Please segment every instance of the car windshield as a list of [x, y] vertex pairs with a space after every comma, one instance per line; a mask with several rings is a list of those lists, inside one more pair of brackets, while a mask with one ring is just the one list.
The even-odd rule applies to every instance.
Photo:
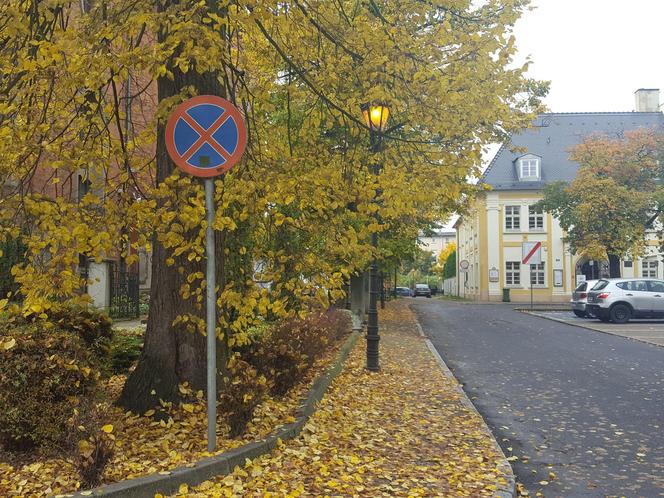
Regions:
[[416, 284], [416, 288], [424, 289], [428, 288], [428, 285], [426, 284]]

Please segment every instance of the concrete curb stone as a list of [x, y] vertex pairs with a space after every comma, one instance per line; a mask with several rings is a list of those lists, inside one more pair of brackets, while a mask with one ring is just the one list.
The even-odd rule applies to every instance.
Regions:
[[489, 436], [502, 460], [497, 467], [503, 474], [507, 482], [503, 484], [497, 481], [496, 483], [497, 489], [493, 496], [500, 498], [512, 498], [516, 497], [516, 480], [511, 466], [498, 442], [486, 423], [484, 419], [467, 395], [454, 375], [450, 370], [432, 343], [425, 334], [419, 322], [420, 321], [416, 321], [416, 325], [420, 336], [421, 336], [443, 372], [443, 374], [455, 383], [455, 387], [461, 396], [460, 401], [464, 406], [475, 413], [482, 420], [483, 430]]
[[216, 476], [230, 474], [236, 466], [244, 466], [246, 459], [252, 459], [268, 453], [277, 447], [278, 441], [292, 439], [299, 435], [308, 419], [315, 411], [318, 404], [332, 382], [340, 372], [347, 357], [361, 334], [355, 330], [345, 341], [332, 365], [327, 372], [316, 378], [304, 401], [297, 411], [295, 422], [281, 426], [275, 433], [264, 439], [252, 442], [212, 457], [208, 457], [188, 466], [179, 467], [171, 471], [167, 471], [109, 484], [90, 490], [56, 496], [76, 498], [94, 497], [115, 498], [153, 498], [156, 493], [167, 495], [177, 492], [181, 484], [195, 486]]

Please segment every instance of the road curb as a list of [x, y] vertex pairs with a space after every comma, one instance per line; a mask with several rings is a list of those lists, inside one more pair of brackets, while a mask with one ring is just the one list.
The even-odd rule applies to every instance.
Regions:
[[514, 498], [516, 495], [516, 480], [511, 466], [498, 442], [482, 416], [467, 395], [454, 375], [448, 367], [436, 349], [433, 344], [425, 334], [419, 322], [416, 317], [416, 324], [419, 334], [423, 339], [429, 350], [440, 367], [444, 375], [449, 379], [455, 383], [455, 388], [460, 395], [460, 402], [468, 409], [476, 413], [482, 422], [484, 432], [490, 437], [497, 452], [502, 460], [496, 467], [503, 473], [507, 482], [503, 484], [497, 481], [496, 484], [497, 489], [493, 496], [500, 498]]
[[157, 492], [166, 495], [176, 493], [181, 484], [195, 486], [216, 476], [229, 474], [238, 466], [244, 466], [246, 459], [252, 459], [268, 453], [277, 447], [279, 440], [292, 439], [299, 435], [308, 419], [316, 410], [317, 405], [335, 378], [341, 371], [347, 357], [360, 336], [361, 332], [353, 331], [342, 345], [333, 363], [326, 372], [315, 379], [312, 386], [296, 412], [295, 422], [283, 425], [267, 438], [255, 441], [212, 457], [205, 458], [187, 466], [179, 467], [171, 471], [160, 472], [137, 478], [113, 483], [89, 490], [68, 494], [59, 494], [58, 497], [84, 498], [88, 496], [110, 498], [153, 498]]

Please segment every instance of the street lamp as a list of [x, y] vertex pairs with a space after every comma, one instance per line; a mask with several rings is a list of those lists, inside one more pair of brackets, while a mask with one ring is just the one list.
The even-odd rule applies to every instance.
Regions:
[[[370, 268], [370, 286], [368, 319], [366, 341], [367, 339], [366, 364], [368, 371], [379, 371], [379, 332], [377, 306], [377, 301], [379, 293], [378, 285], [376, 251], [378, 243], [378, 233], [374, 231], [371, 235], [371, 242], [374, 249], [374, 254]], [[373, 154], [379, 152], [382, 141], [382, 135], [386, 128], [390, 113], [389, 107], [384, 103], [368, 104], [361, 105], [363, 117], [370, 133], [370, 149]], [[380, 175], [381, 163], [374, 163], [369, 170], [376, 176]], [[377, 189], [372, 202], [377, 202], [380, 193]], [[374, 216], [378, 218], [377, 212]]]

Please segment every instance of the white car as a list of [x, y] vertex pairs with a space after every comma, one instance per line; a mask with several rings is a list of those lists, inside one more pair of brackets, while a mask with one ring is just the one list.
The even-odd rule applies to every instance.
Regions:
[[611, 321], [615, 323], [626, 323], [632, 318], [664, 318], [664, 281], [658, 279], [633, 277], [635, 278], [626, 278], [602, 279], [594, 286], [588, 294], [588, 300], [587, 309], [602, 321], [606, 322]]
[[599, 280], [587, 280], [579, 283], [579, 284], [575, 289], [572, 294], [571, 304], [573, 313], [577, 316], [582, 318], [591, 316], [587, 309], [587, 301], [588, 293]]

